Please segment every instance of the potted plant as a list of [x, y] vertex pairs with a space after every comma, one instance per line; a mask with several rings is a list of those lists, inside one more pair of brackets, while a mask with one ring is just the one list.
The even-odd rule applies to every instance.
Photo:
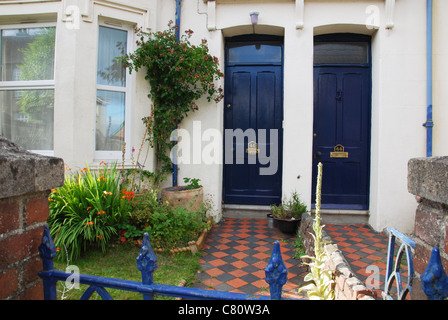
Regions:
[[203, 201], [203, 187], [199, 183], [200, 179], [194, 178], [195, 179], [188, 178], [184, 178], [184, 182], [188, 185], [170, 187], [162, 189], [161, 196], [161, 200], [164, 202], [168, 202], [170, 206], [176, 208], [182, 206], [190, 210], [194, 211], [199, 209]]
[[300, 225], [302, 214], [307, 211], [307, 207], [305, 203], [301, 200], [297, 192], [294, 192], [290, 198], [286, 200], [282, 201], [281, 205], [271, 205], [271, 210], [274, 221], [274, 225], [282, 232], [286, 234], [292, 234], [296, 232], [299, 225]]

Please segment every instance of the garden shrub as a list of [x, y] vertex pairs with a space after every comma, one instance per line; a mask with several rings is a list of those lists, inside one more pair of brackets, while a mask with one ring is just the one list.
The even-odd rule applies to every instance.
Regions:
[[[96, 246], [105, 251], [109, 241], [118, 235], [119, 230], [118, 225], [125, 221], [132, 210], [134, 198], [134, 192], [121, 189], [119, 172], [116, 168], [116, 164], [109, 166], [102, 162], [100, 171], [91, 171], [88, 167], [74, 174], [66, 174], [64, 185], [52, 191], [49, 197], [50, 216], [47, 221], [56, 247], [60, 249], [65, 249], [68, 259], [75, 260], [89, 247]], [[65, 256], [57, 254], [57, 258], [61, 260]]]
[[208, 227], [207, 220], [207, 207], [204, 203], [199, 210], [192, 210], [182, 207], [174, 208], [159, 200], [157, 190], [153, 189], [143, 193], [135, 201], [135, 205], [134, 209], [130, 215], [128, 222], [122, 225], [123, 231], [125, 231], [122, 235], [126, 238], [140, 237], [144, 232], [148, 232], [150, 237], [152, 246], [167, 249], [186, 246], [189, 241], [197, 240], [199, 235], [204, 229]]

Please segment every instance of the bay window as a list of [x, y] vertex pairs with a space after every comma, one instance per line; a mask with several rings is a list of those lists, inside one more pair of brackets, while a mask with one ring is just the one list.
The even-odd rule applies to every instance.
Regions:
[[55, 27], [50, 25], [43, 26], [28, 25], [24, 26], [0, 27], [0, 134], [26, 149], [45, 154], [51, 154], [53, 149], [54, 79], [55, 45]]
[[129, 111], [130, 107], [129, 80], [129, 75], [123, 65], [117, 58], [126, 54], [131, 43], [128, 38], [131, 33], [127, 30], [101, 25], [100, 24], [98, 38], [97, 79], [96, 114], [95, 155], [96, 159], [121, 159], [122, 156], [123, 144], [129, 142]]

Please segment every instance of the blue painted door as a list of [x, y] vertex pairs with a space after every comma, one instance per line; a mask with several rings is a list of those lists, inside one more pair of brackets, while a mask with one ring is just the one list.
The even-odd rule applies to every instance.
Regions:
[[282, 156], [282, 113], [283, 109], [282, 100], [282, 57], [277, 56], [282, 49], [279, 43], [265, 46], [266, 42], [258, 43], [248, 42], [235, 44], [236, 53], [228, 50], [225, 78], [224, 125], [224, 154], [229, 156], [224, 158], [223, 201], [229, 204], [249, 204], [268, 205], [280, 202], [281, 196]]
[[313, 151], [313, 203], [315, 203], [315, 194], [317, 167], [318, 162], [323, 162], [322, 203], [322, 208], [337, 209], [368, 209], [369, 205], [370, 148], [370, 98], [371, 94], [370, 67], [344, 66], [336, 67], [316, 66], [314, 70], [314, 118]]

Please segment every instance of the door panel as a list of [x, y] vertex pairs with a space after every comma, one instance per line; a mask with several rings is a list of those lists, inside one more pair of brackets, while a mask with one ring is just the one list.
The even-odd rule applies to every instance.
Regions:
[[[315, 200], [314, 192], [316, 184], [317, 166], [318, 162], [323, 162], [322, 208], [339, 209], [368, 209], [369, 201], [370, 143], [370, 95], [371, 89], [369, 68], [353, 67], [314, 67], [314, 117], [313, 166], [313, 204]], [[343, 152], [349, 153], [346, 158], [338, 158], [332, 157], [332, 152], [339, 151], [334, 148], [339, 145], [343, 147]]]
[[[233, 131], [240, 129], [246, 135], [244, 139], [233, 138], [232, 149], [232, 163], [224, 163], [224, 181], [223, 194], [225, 203], [240, 204], [254, 204], [267, 205], [280, 202], [281, 196], [281, 187], [282, 119], [282, 66], [232, 66], [226, 68], [226, 83], [224, 121], [224, 128]], [[274, 174], [264, 175], [259, 173], [261, 168], [271, 166], [273, 160], [271, 152], [276, 152], [277, 169]], [[251, 155], [246, 152], [250, 141], [256, 142], [259, 153], [255, 155]], [[260, 128], [266, 130], [265, 140], [259, 133]], [[278, 130], [277, 136], [270, 136], [270, 129]], [[224, 149], [224, 153], [229, 151]]]

